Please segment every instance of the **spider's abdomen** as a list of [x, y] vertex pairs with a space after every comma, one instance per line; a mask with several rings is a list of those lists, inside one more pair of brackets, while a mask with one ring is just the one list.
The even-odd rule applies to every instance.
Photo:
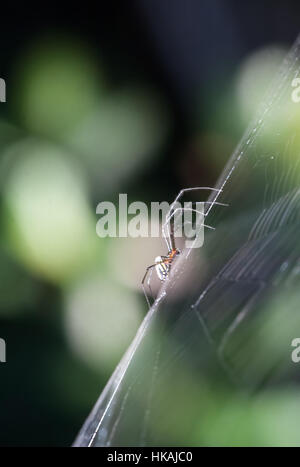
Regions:
[[166, 280], [167, 276], [168, 277], [170, 266], [168, 263], [160, 262], [163, 261], [161, 257], [159, 256], [155, 258], [155, 263], [157, 264], [155, 267], [158, 278], [162, 281]]

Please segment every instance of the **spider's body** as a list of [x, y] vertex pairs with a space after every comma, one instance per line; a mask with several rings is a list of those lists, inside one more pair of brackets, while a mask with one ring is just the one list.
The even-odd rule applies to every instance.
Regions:
[[181, 253], [179, 251], [177, 248], [175, 248], [170, 251], [169, 250], [168, 256], [159, 256], [155, 258], [155, 267], [158, 278], [162, 281], [166, 280], [169, 274], [170, 268], [174, 258]]

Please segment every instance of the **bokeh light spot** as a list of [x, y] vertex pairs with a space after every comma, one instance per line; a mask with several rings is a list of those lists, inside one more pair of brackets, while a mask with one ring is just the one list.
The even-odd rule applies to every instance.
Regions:
[[15, 253], [29, 269], [42, 276], [59, 283], [76, 276], [90, 264], [98, 258], [100, 241], [96, 236], [93, 216], [88, 205], [84, 184], [79, 174], [70, 163], [68, 158], [62, 150], [55, 146], [31, 140], [11, 146], [9, 150], [14, 156], [15, 162], [12, 166], [4, 188], [5, 203], [8, 213], [6, 220], [6, 230], [9, 242]]
[[135, 294], [98, 275], [86, 279], [68, 293], [66, 297], [66, 330], [70, 343], [76, 354], [93, 367], [98, 369], [105, 368], [110, 371], [121, 357], [134, 336], [141, 321], [139, 302]]

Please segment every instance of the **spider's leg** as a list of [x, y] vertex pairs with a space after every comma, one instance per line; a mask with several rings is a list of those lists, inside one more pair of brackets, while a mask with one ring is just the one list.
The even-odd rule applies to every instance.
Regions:
[[[218, 189], [210, 187], [193, 187], [191, 188], [186, 188], [181, 190], [171, 205], [169, 210], [166, 216], [166, 218], [168, 218], [174, 209], [174, 207], [176, 204], [184, 194], [184, 193], [192, 191], [201, 190], [207, 190], [214, 191], [217, 193], [215, 198], [214, 201], [210, 202], [203, 202], [206, 204], [211, 204], [211, 207], [215, 204], [223, 205], [223, 203], [218, 203], [216, 200], [218, 196], [222, 191], [221, 189]], [[168, 235], [169, 239], [167, 240], [167, 238], [164, 232], [163, 231], [164, 238], [167, 244], [167, 245], [169, 249], [169, 247], [168, 240], [171, 244], [170, 232], [168, 227]], [[209, 209], [208, 213], [211, 210]]]
[[147, 294], [146, 289], [144, 284], [146, 279], [149, 272], [150, 270], [150, 277], [147, 282], [147, 286], [149, 287], [152, 299], [154, 299], [153, 297], [152, 290], [150, 285], [150, 281], [152, 276], [153, 268], [160, 264], [161, 264], [165, 263], [168, 258], [168, 256], [160, 256], [164, 259], [163, 260], [147, 267], [143, 278], [141, 282], [146, 300], [150, 310], [151, 306], [148, 295]]
[[[190, 210], [196, 212], [197, 212], [202, 215], [205, 216], [206, 214], [202, 212], [195, 209], [189, 208], [176, 208], [173, 212], [166, 217], [166, 220], [162, 227], [162, 232], [164, 239], [166, 242], [168, 250], [172, 249], [174, 246], [173, 244], [171, 249], [170, 246], [170, 241], [172, 244], [171, 237], [171, 231], [174, 238], [175, 231], [176, 233], [179, 227], [178, 225], [174, 231], [174, 226], [170, 228], [169, 224], [171, 219], [175, 217], [175, 214], [179, 211]], [[192, 222], [188, 221], [181, 226], [183, 226], [187, 224], [192, 224]], [[220, 203], [216, 202], [216, 204], [227, 206], [223, 203]], [[212, 227], [208, 226], [206, 227], [210, 228]], [[209, 202], [206, 203], [210, 204]], [[174, 239], [173, 242], [174, 244]]]
[[170, 232], [168, 230], [168, 236], [166, 235], [165, 230], [165, 224], [163, 224], [162, 227], [162, 232], [163, 238], [166, 243], [167, 249], [169, 252], [172, 249], [171, 246]]
[[152, 275], [154, 268], [151, 268], [148, 275], [147, 283], [148, 289], [149, 289], [152, 300], [154, 301], [154, 298], [151, 286], [151, 281]]
[[[209, 205], [213, 206], [216, 205], [228, 207], [229, 205], [228, 203], [224, 203], [216, 201], [201, 201], [200, 203], [205, 205]], [[190, 203], [194, 204], [197, 204], [197, 201], [193, 201]], [[207, 215], [207, 213], [204, 214]]]
[[[169, 219], [176, 215], [177, 212], [181, 211], [188, 210], [199, 213], [199, 214], [203, 215], [203, 213], [194, 209], [190, 208], [177, 208], [170, 216], [166, 221], [162, 229], [164, 237], [166, 237], [166, 229], [168, 226]], [[214, 230], [215, 230], [215, 228], [206, 224], [202, 223], [200, 225], [209, 229]], [[182, 227], [187, 224], [192, 224], [192, 222], [191, 221], [187, 221], [180, 227]], [[174, 232], [175, 234], [179, 228], [179, 226], [178, 225]]]
[[[166, 221], [164, 225], [164, 226], [168, 223], [171, 218], [175, 216], [176, 212], [181, 211], [188, 211], [195, 212], [202, 215], [204, 218], [205, 214], [204, 213], [198, 210], [191, 208], [177, 208], [169, 217]], [[204, 225], [206, 227], [214, 230], [214, 228], [210, 226], [203, 224], [201, 225]]]
[[[195, 212], [202, 215], [204, 218], [205, 214], [204, 213], [198, 210], [191, 208], [176, 208], [167, 218], [164, 224], [163, 223], [162, 232], [165, 239], [166, 237], [166, 236], [170, 234], [169, 229], [169, 224], [171, 218], [175, 217], [175, 216], [177, 212], [183, 212], [189, 210], [187, 211]], [[201, 225], [210, 229], [214, 230], [214, 227], [212, 227], [203, 223]], [[179, 227], [177, 227], [176, 231], [177, 231]]]
[[166, 243], [167, 250], [168, 252], [171, 251], [172, 247], [171, 244], [171, 240], [172, 239], [168, 238], [167, 237], [164, 233], [164, 225], [162, 225], [162, 232], [164, 240]]
[[150, 310], [151, 306], [148, 295], [147, 294], [146, 289], [144, 284], [148, 274], [150, 270], [154, 270], [152, 269], [157, 265], [155, 264], [154, 264], [147, 267], [141, 283], [142, 285], [143, 290], [148, 306]]
[[[203, 212], [198, 210], [194, 208], [184, 207], [176, 207], [178, 208], [174, 209], [172, 213], [171, 213], [169, 209], [167, 216], [166, 214], [166, 220], [165, 224], [170, 221], [170, 220], [174, 215], [175, 212], [181, 209], [182, 210], [188, 210], [192, 211], [197, 212], [205, 217], [208, 215], [208, 212]], [[200, 204], [217, 205], [228, 207], [229, 205], [224, 203], [218, 202], [217, 201], [213, 202], [205, 201]], [[191, 202], [190, 204], [192, 205], [196, 203], [197, 206], [197, 202]]]
[[151, 268], [149, 271], [147, 282], [147, 286], [150, 292], [150, 295], [153, 301], [154, 301], [153, 292], [152, 293], [151, 282], [153, 270], [155, 268]]
[[[170, 224], [170, 220], [175, 218], [176, 213], [179, 212], [183, 212], [183, 209], [181, 208], [176, 208], [173, 212], [166, 216], [166, 218], [165, 222], [162, 227], [162, 232], [165, 239], [166, 241], [168, 235], [169, 239], [171, 237]], [[178, 230], [179, 226], [176, 227], [174, 231], [174, 227], [175, 223], [173, 220], [172, 234], [174, 237], [175, 232]], [[204, 214], [202, 213], [201, 213], [202, 215]]]
[[[169, 241], [170, 240], [166, 238], [168, 234], [169, 239], [171, 236], [169, 224], [170, 221], [174, 216], [177, 211], [181, 209], [183, 211], [189, 210], [192, 211], [197, 212], [202, 215], [203, 215], [203, 217], [207, 216], [208, 212], [203, 212], [195, 210], [197, 209], [190, 208], [184, 207], [186, 208], [176, 208], [171, 214], [169, 209], [169, 213], [166, 217], [166, 220], [162, 228], [165, 240], [168, 247]], [[201, 204], [216, 205], [224, 206], [226, 207], [230, 206], [228, 204], [215, 201], [214, 202], [204, 201], [205, 202], [201, 202]], [[213, 229], [213, 228], [207, 225], [203, 225], [208, 228]], [[165, 232], [167, 226], [167, 235], [166, 236]], [[178, 229], [177, 227], [176, 232]]]
[[[217, 192], [219, 194], [223, 190], [210, 187], [193, 187], [191, 188], [187, 188], [183, 189], [179, 192], [177, 196], [171, 205], [169, 210], [167, 214], [167, 216], [169, 216], [173, 209], [175, 205], [184, 194], [184, 193], [192, 191], [201, 190], [208, 190]], [[216, 199], [217, 197], [219, 195], [216, 195]], [[211, 203], [214, 204], [214, 202]]]

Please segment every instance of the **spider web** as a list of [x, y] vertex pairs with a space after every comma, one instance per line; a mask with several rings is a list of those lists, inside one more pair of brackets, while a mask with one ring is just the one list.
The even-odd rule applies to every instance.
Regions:
[[[233, 398], [245, 397], [253, 400], [261, 391], [297, 381], [297, 366], [290, 361], [291, 343], [300, 328], [299, 300], [300, 246], [300, 221], [299, 217], [300, 197], [300, 105], [292, 101], [292, 82], [299, 74], [300, 39], [298, 38], [275, 78], [260, 109], [228, 163], [216, 186], [222, 193], [211, 192], [208, 221], [217, 230], [206, 233], [204, 246], [199, 249], [184, 250], [174, 265], [170, 279], [164, 285], [155, 303], [149, 311], [129, 348], [114, 372], [75, 441], [74, 446], [116, 446], [177, 445], [206, 444], [210, 425], [217, 424], [219, 419], [215, 413], [225, 413]], [[227, 208], [214, 205], [215, 201], [229, 204]], [[184, 283], [184, 293], [175, 293], [182, 288]]]

